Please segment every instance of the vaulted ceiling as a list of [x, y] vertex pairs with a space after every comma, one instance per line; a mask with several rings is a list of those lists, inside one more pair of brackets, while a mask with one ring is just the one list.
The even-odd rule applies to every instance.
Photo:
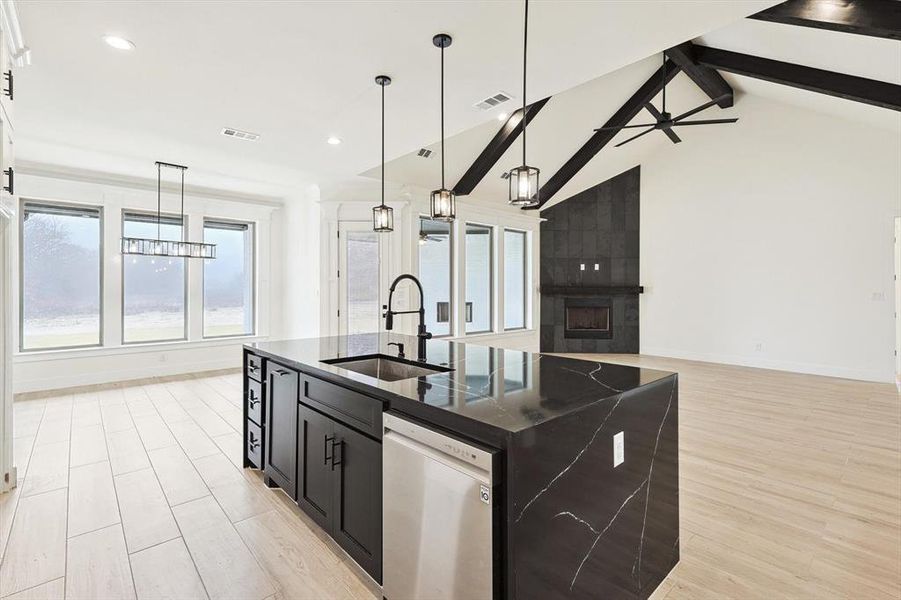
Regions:
[[[258, 193], [286, 194], [300, 183], [341, 184], [358, 180], [357, 175], [378, 163], [378, 89], [371, 80], [378, 72], [393, 75], [394, 83], [387, 91], [387, 157], [401, 157], [437, 140], [437, 52], [431, 44], [431, 35], [444, 30], [456, 38], [447, 55], [447, 133], [457, 136], [448, 152], [450, 173], [465, 169], [496, 126], [495, 111], [484, 112], [472, 107], [478, 100], [502, 90], [520, 102], [522, 6], [520, 1], [462, 2], [232, 2], [125, 0], [118, 2], [66, 2], [31, 0], [18, 3], [27, 45], [33, 49], [33, 64], [17, 75], [17, 152], [20, 159], [134, 175], [149, 174], [155, 158], [189, 164], [194, 183]], [[651, 54], [714, 30], [776, 3], [772, 0], [662, 0], [658, 2], [564, 0], [532, 3], [530, 38], [530, 100], [555, 94], [570, 115], [558, 127], [549, 119], [536, 121], [535, 158], [552, 170], [592, 125], [596, 125], [655, 67]], [[107, 32], [122, 35], [137, 44], [133, 52], [113, 51], [100, 40]], [[259, 142], [242, 142], [220, 136], [222, 127], [235, 127], [262, 134]], [[397, 181], [414, 183], [427, 178], [398, 170]], [[556, 140], [552, 154], [541, 156], [542, 136]], [[344, 140], [338, 147], [325, 144], [331, 134]], [[683, 85], [686, 104], [697, 91]], [[611, 72], [610, 84], [591, 83]]]
[[[901, 41], [748, 19], [740, 20], [695, 38], [699, 44], [901, 85]], [[580, 147], [592, 134], [592, 128], [601, 126], [648, 78], [660, 65], [661, 57], [657, 55], [640, 61], [554, 96], [530, 124], [528, 130], [529, 163], [542, 169], [542, 181], [546, 182]], [[762, 101], [796, 106], [837, 119], [854, 121], [866, 126], [901, 132], [901, 113], [891, 110], [739, 75], [724, 73], [725, 78], [735, 91], [735, 105], [727, 109], [712, 108], [702, 114], [704, 118], [745, 117], [739, 126], [767, 127], [766, 112], [761, 110], [762, 102], [755, 102], [753, 114], [742, 114], [742, 98], [750, 95]], [[556, 194], [554, 201], [559, 201], [638, 164], [670, 143], [659, 131], [620, 148], [612, 147], [634, 133], [621, 132]], [[499, 123], [486, 123], [451, 138], [446, 145], [449, 167], [448, 178], [452, 186], [469, 165], [461, 156], [473, 160], [497, 132]], [[427, 161], [412, 153], [388, 163], [385, 175], [393, 181], [419, 187], [436, 187], [437, 167], [435, 153]], [[503, 203], [507, 195], [507, 183], [500, 177], [504, 172], [521, 163], [521, 146], [519, 140], [509, 148], [475, 189], [469, 201]], [[678, 113], [704, 102], [709, 98], [682, 72], [667, 87], [667, 103], [671, 112]], [[700, 132], [706, 128], [690, 128], [679, 131], [685, 147], [716, 134], [716, 130]], [[654, 119], [643, 110], [632, 122], [645, 123]], [[376, 176], [376, 171], [370, 170], [365, 175]], [[437, 143], [427, 147], [437, 151]], [[659, 96], [653, 101], [660, 108]]]

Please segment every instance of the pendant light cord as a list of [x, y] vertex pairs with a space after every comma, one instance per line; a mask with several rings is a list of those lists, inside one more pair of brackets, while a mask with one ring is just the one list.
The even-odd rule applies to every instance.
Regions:
[[526, 128], [527, 124], [526, 107], [526, 88], [527, 66], [527, 51], [528, 29], [528, 0], [525, 0], [524, 33], [523, 62], [523, 90], [522, 99], [523, 103], [522, 110], [523, 129], [522, 127], [523, 147], [523, 159], [522, 164], [526, 166]]
[[158, 204], [157, 223], [158, 227], [157, 240], [161, 240], [161, 164], [157, 162], [158, 172]]
[[185, 243], [185, 232], [186, 226], [184, 214], [184, 174], [185, 170], [181, 168], [181, 241]]
[[441, 104], [441, 187], [443, 191], [445, 188], [445, 146], [444, 141], [445, 137], [444, 114], [444, 52], [445, 48], [443, 43], [440, 48], [441, 52], [441, 82], [440, 87], [441, 101], [440, 106]]
[[385, 186], [385, 178], [384, 174], [385, 164], [385, 86], [383, 83], [381, 86], [381, 157], [381, 204], [382, 207], [386, 206], [384, 202], [385, 196], [384, 192]]

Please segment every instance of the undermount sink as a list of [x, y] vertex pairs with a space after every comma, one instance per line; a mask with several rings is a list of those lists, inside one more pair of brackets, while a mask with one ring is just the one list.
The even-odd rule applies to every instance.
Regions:
[[446, 367], [411, 361], [381, 354], [322, 360], [321, 362], [366, 375], [384, 381], [390, 382], [447, 372], [453, 370]]

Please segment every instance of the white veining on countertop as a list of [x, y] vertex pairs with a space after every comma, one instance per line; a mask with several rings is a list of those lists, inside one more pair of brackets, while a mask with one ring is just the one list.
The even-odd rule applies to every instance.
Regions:
[[562, 516], [568, 516], [580, 523], [586, 526], [590, 531], [596, 535], [599, 535], [599, 532], [589, 523], [585, 520], [581, 518], [569, 511], [565, 511], [555, 514], [554, 517], [555, 518]]
[[648, 479], [645, 479], [624, 501], [608, 523], [600, 533], [598, 533], [593, 543], [583, 558], [578, 568], [575, 573], [570, 586], [570, 592], [573, 589], [575, 582], [579, 575], [581, 570], [600, 540], [604, 534], [612, 525], [628, 502], [648, 483]]
[[561, 367], [562, 370], [578, 374], [591, 379], [600, 385], [618, 393], [622, 393], [623, 390], [614, 387], [598, 379], [595, 375], [601, 371], [603, 367], [603, 363], [597, 363], [597, 368], [588, 373], [586, 373], [565, 367]]
[[650, 490], [654, 464], [657, 453], [660, 437], [668, 416], [676, 390], [677, 380], [674, 379], [673, 385], [664, 415], [659, 426], [651, 461], [647, 480], [648, 484], [646, 493], [644, 513], [641, 532], [637, 566], [639, 587], [641, 584], [641, 566], [643, 547], [644, 541]]
[[542, 489], [530, 500], [526, 503], [514, 522], [519, 522], [528, 508], [540, 497], [550, 489], [553, 484], [572, 468], [572, 467], [590, 447], [594, 442], [610, 417], [623, 399], [624, 395], [620, 395], [611, 409], [605, 417], [599, 427], [596, 429], [586, 445], [582, 448], [568, 465], [561, 471]]

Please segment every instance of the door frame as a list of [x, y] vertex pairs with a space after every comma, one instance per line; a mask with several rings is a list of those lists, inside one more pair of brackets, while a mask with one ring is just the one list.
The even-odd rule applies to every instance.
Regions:
[[895, 360], [896, 388], [901, 393], [901, 216], [894, 217], [894, 291], [895, 309], [894, 313], [895, 321]]
[[[338, 220], [337, 225], [337, 233], [335, 237], [333, 257], [337, 260], [333, 268], [336, 274], [337, 288], [336, 306], [331, 312], [334, 319], [334, 331], [339, 335], [347, 335], [347, 289], [345, 283], [347, 277], [341, 276], [347, 272], [346, 257], [346, 241], [350, 232], [369, 232], [373, 233], [371, 221], [348, 220]], [[381, 306], [387, 302], [387, 291], [390, 284], [388, 279], [389, 271], [385, 266], [391, 255], [391, 235], [376, 234], [378, 238], [379, 254], [379, 292], [378, 305]], [[379, 332], [383, 328], [379, 325]]]

